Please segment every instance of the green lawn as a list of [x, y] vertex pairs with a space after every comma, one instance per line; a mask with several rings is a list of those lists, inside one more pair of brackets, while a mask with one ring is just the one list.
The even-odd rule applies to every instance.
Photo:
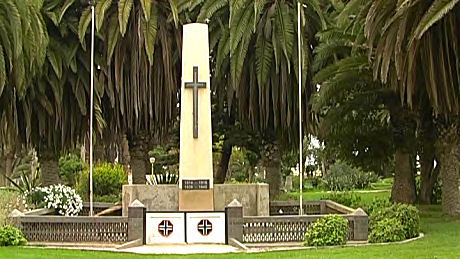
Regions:
[[[357, 193], [363, 203], [370, 203], [375, 199], [388, 198], [390, 197], [393, 180], [392, 178], [384, 178], [373, 184], [369, 187], [361, 190], [353, 190], [347, 192], [353, 192]], [[309, 190], [304, 190], [303, 195], [302, 194], [304, 200], [319, 200], [327, 195], [327, 191], [315, 189], [311, 189]], [[282, 193], [275, 199], [280, 201], [295, 200], [299, 200], [299, 191], [294, 191], [292, 192]]]
[[[358, 193], [358, 196], [362, 199], [360, 200], [366, 203], [373, 202], [371, 201], [375, 198], [389, 198], [391, 193], [390, 190], [378, 190], [378, 192], [362, 192]], [[310, 191], [307, 191], [303, 192], [303, 196], [302, 194], [304, 200], [319, 200], [327, 194], [326, 191], [323, 191], [314, 190]], [[299, 192], [290, 192], [286, 193], [282, 193], [282, 194], [278, 196], [277, 200], [298, 200], [299, 198]], [[349, 191], [352, 192], [354, 191]]]
[[402, 258], [406, 259], [413, 258], [460, 258], [460, 217], [455, 218], [442, 216], [440, 206], [421, 207], [422, 213], [422, 230], [425, 234], [425, 237], [416, 241], [406, 244], [374, 245], [358, 247], [323, 248], [308, 250], [277, 252], [255, 253], [247, 254], [243, 253], [237, 254], [211, 255], [195, 255], [185, 256], [173, 255], [167, 256], [126, 254], [122, 253], [98, 252], [58, 249], [35, 248], [25, 247], [14, 247], [0, 248], [0, 258], [12, 258], [16, 259], [33, 258], [51, 259], [56, 258], [92, 258], [90, 259], [119, 258], [184, 258], [230, 258], [234, 259], [241, 258], [367, 258]]

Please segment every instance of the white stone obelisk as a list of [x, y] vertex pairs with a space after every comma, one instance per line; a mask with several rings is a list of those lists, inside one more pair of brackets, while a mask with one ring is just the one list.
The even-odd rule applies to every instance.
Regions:
[[214, 210], [213, 199], [212, 142], [211, 119], [211, 103], [209, 57], [208, 24], [195, 23], [183, 25], [182, 73], [181, 92], [180, 143], [179, 188], [179, 211], [209, 211]]

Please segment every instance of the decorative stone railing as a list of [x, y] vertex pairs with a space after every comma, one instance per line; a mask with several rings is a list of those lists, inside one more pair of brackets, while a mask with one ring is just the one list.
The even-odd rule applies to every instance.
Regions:
[[51, 242], [76, 242], [85, 243], [89, 242], [104, 243], [123, 243], [127, 241], [128, 229], [128, 217], [109, 216], [103, 217], [96, 217], [80, 216], [76, 217], [64, 216], [52, 216], [44, 215], [40, 216], [32, 215], [24, 215], [19, 217], [16, 222], [21, 228], [25, 236], [28, 241]]
[[[287, 215], [265, 216], [243, 216], [242, 206], [235, 204], [230, 204], [227, 208], [227, 217], [229, 239], [233, 238], [241, 242], [248, 243], [263, 243], [286, 242], [300, 242], [304, 240], [304, 237], [309, 225], [327, 214], [338, 214], [348, 219], [348, 240], [367, 240], [368, 230], [368, 215], [361, 209], [355, 210], [331, 201], [325, 200], [323, 201], [307, 201], [303, 203], [304, 209], [307, 214], [314, 214], [312, 215]], [[272, 202], [270, 211], [280, 211], [291, 213], [298, 211], [299, 205], [294, 202]]]

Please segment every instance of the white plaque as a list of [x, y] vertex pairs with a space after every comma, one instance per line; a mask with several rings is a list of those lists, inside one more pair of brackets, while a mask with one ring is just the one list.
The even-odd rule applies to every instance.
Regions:
[[186, 212], [186, 227], [187, 243], [214, 243], [225, 244], [226, 238], [226, 233], [225, 212]]
[[146, 244], [173, 243], [185, 243], [185, 228], [184, 213], [146, 213]]

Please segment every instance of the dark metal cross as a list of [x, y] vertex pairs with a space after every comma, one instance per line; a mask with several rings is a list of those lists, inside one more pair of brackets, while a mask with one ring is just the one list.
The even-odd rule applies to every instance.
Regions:
[[167, 237], [173, 232], [173, 224], [168, 220], [163, 220], [158, 226], [158, 230], [162, 236]]
[[206, 82], [198, 82], [198, 67], [194, 65], [193, 70], [193, 82], [186, 82], [184, 86], [186, 88], [192, 88], [193, 90], [193, 138], [198, 138], [198, 89], [201, 88], [206, 88]]
[[198, 231], [201, 235], [205, 236], [209, 235], [212, 231], [212, 224], [208, 219], [204, 219], [199, 221], [197, 228], [198, 226]]

